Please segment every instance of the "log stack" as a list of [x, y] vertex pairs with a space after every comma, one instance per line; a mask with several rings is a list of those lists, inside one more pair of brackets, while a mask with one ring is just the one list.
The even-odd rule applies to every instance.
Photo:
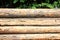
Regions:
[[0, 40], [60, 40], [60, 9], [0, 9]]

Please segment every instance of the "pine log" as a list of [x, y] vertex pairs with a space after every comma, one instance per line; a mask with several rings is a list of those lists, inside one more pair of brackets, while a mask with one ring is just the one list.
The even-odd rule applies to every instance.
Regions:
[[60, 40], [60, 34], [1, 34], [0, 36], [0, 40]]
[[21, 33], [25, 34], [23, 33], [27, 34], [26, 33], [32, 34], [35, 33], [33, 34], [39, 33], [37, 34], [42, 33], [60, 33], [60, 26], [0, 26], [0, 34], [3, 33], [3, 34], [6, 33], [10, 34], [17, 33], [17, 34]]
[[36, 25], [34, 26], [38, 25], [36, 26], [43, 25], [60, 25], [60, 18], [0, 18], [0, 25], [21, 25], [19, 26], [24, 25], [30, 25], [28, 26], [33, 25], [33, 26]]
[[46, 18], [50, 17], [54, 18], [57, 17], [55, 18], [60, 18], [60, 9], [0, 9], [0, 17], [46, 17]]

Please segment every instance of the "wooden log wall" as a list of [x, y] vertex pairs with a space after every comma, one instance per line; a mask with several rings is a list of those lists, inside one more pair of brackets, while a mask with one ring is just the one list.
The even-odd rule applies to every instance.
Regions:
[[60, 9], [2, 9], [1, 7], [0, 12], [0, 40], [60, 40]]

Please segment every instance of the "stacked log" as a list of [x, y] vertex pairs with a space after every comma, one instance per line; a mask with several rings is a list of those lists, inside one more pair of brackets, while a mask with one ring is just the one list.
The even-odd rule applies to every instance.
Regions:
[[60, 26], [2, 26], [4, 27], [0, 26], [0, 34], [3, 33], [7, 34], [5, 33], [12, 34], [14, 33], [17, 34], [15, 33], [20, 34], [18, 33], [22, 34], [26, 34], [26, 33], [30, 34], [34, 34], [45, 33], [60, 33]]
[[9, 35], [6, 34], [2, 34], [4, 35], [0, 35], [0, 40], [60, 40], [60, 34], [10, 34], [12, 35], [8, 34]]
[[51, 25], [60, 25], [60, 18], [12, 18], [14, 19], [10, 18], [0, 18], [0, 24], [1, 26], [8, 25], [12, 25], [10, 26], [14, 25], [17, 26], [15, 25], [19, 26], [17, 25], [24, 26], [41, 26], [42, 24], [42, 26], [46, 25], [44, 26], [48, 25], [46, 26]]
[[0, 9], [0, 40], [60, 40], [60, 9]]
[[53, 18], [57, 18], [58, 17], [59, 19], [60, 15], [60, 9], [0, 9], [0, 17], [13, 17], [11, 18], [17, 17], [22, 18], [20, 17], [27, 18], [25, 17], [30, 18], [37, 18], [35, 17], [40, 18], [41, 16], [41, 18], [45, 17], [46, 18], [50, 18], [48, 17]]

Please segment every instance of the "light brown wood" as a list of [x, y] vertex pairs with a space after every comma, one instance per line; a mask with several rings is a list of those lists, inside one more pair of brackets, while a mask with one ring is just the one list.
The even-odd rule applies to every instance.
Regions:
[[60, 34], [1, 34], [0, 36], [0, 40], [31, 40], [29, 39], [34, 40], [34, 39], [37, 40], [60, 40]]
[[0, 25], [60, 25], [60, 18], [0, 18]]
[[52, 18], [56, 17], [60, 17], [60, 9], [0, 9], [0, 17], [54, 17]]
[[30, 33], [28, 34], [35, 33], [60, 33], [60, 26], [0, 26], [0, 33], [4, 33], [2, 34], [6, 33], [10, 33], [8, 34], [13, 33]]

